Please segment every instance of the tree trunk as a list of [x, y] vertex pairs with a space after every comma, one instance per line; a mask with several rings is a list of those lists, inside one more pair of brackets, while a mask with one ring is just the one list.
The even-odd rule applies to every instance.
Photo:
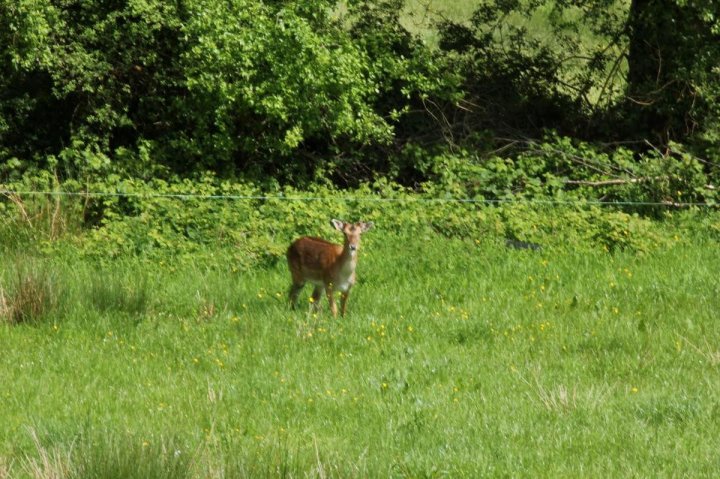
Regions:
[[697, 11], [691, 7], [678, 5], [677, 0], [632, 0], [628, 20], [629, 48], [628, 57], [627, 94], [631, 116], [636, 128], [652, 141], [664, 144], [671, 140], [682, 140], [692, 133], [697, 123], [696, 113], [699, 106], [692, 76], [698, 67], [699, 58], [708, 41], [707, 30], [698, 17]]

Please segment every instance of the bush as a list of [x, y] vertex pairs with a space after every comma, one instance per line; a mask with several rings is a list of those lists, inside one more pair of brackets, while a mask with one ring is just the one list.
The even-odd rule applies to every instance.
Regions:
[[[318, 172], [366, 179], [376, 169], [389, 171], [387, 155], [377, 153], [391, 144], [397, 122], [420, 103], [420, 98], [449, 88], [459, 95], [442, 60], [399, 25], [402, 2], [349, 2], [347, 17], [337, 15], [337, 2], [298, 0], [283, 2], [189, 0], [176, 5], [156, 0], [113, 3], [83, 2], [71, 5], [44, 0], [24, 2], [0, 0], [0, 90], [0, 178], [36, 169], [56, 169], [63, 178], [83, 181], [88, 175], [101, 178], [113, 171], [149, 179], [174, 172], [188, 175], [209, 169], [224, 174], [261, 178], [269, 175], [298, 183], [315, 178]], [[369, 172], [367, 158], [375, 161]]]
[[451, 155], [446, 153], [423, 159], [420, 167], [429, 180], [422, 186], [428, 194], [510, 201], [520, 198], [542, 200], [616, 203], [628, 211], [657, 216], [669, 206], [681, 207], [693, 203], [716, 204], [718, 190], [711, 184], [718, 179], [706, 173], [705, 162], [684, 150], [681, 145], [673, 144], [671, 149], [663, 153], [653, 149], [641, 155], [624, 147], [604, 148], [548, 132], [542, 142], [525, 140], [520, 152], [512, 157], [491, 156], [486, 158], [467, 152]]
[[536, 243], [548, 248], [597, 248], [646, 252], [663, 245], [668, 236], [656, 221], [632, 212], [581, 201], [555, 202], [550, 198], [503, 198], [500, 203], [486, 202], [480, 197], [471, 202], [457, 201], [451, 197], [437, 195], [442, 189], [439, 185], [425, 186], [434, 196], [412, 193], [397, 185], [381, 181], [352, 190], [338, 190], [332, 187], [318, 186], [304, 192], [286, 186], [264, 191], [252, 184], [231, 184], [206, 177], [198, 182], [121, 182], [117, 186], [133, 195], [129, 197], [111, 197], [102, 199], [102, 221], [79, 236], [69, 236], [44, 247], [60, 252], [68, 248], [101, 261], [131, 255], [173, 263], [185, 261], [218, 263], [217, 254], [222, 252], [235, 269], [272, 264], [283, 258], [287, 246], [293, 238], [305, 234], [324, 236], [340, 242], [329, 225], [330, 218], [373, 221], [384, 235], [434, 235], [500, 243], [507, 239]]

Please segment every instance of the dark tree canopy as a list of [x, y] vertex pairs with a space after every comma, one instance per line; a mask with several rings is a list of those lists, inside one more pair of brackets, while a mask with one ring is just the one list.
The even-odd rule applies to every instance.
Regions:
[[686, 2], [670, 0], [632, 0], [630, 8], [628, 26], [629, 45], [628, 54], [628, 100], [634, 105], [635, 117], [639, 131], [659, 142], [684, 141], [695, 134], [712, 133], [711, 129], [717, 127], [720, 74], [720, 6], [715, 2]]

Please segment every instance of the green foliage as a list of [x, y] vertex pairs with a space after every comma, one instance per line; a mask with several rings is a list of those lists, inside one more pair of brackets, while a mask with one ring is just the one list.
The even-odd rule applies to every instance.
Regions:
[[423, 185], [425, 192], [435, 196], [449, 195], [455, 197], [480, 198], [492, 201], [513, 201], [519, 198], [553, 202], [617, 203], [626, 210], [647, 215], [659, 215], [670, 206], [680, 207], [696, 203], [716, 205], [717, 191], [713, 184], [717, 177], [708, 173], [707, 162], [686, 151], [681, 145], [671, 144], [666, 154], [654, 149], [642, 154], [623, 147], [604, 148], [549, 132], [542, 142], [524, 140], [516, 155], [507, 157], [496, 156], [482, 157], [465, 151], [454, 155], [446, 154], [422, 158], [418, 163], [420, 171], [430, 180]]
[[[450, 77], [440, 60], [400, 27], [391, 10], [354, 6], [347, 22], [333, 14], [334, 3], [297, 0], [280, 4], [246, 0], [224, 3], [196, 0], [171, 5], [153, 0], [140, 0], [117, 4], [26, 2], [0, 1], [0, 88], [0, 161], [7, 176], [35, 168], [57, 169], [63, 178], [101, 177], [115, 171], [142, 177], [167, 176], [167, 169], [182, 173], [212, 169], [221, 174], [270, 175], [298, 182], [313, 178], [317, 172], [333, 174], [342, 169], [350, 180], [361, 168], [364, 155], [349, 155], [350, 151], [386, 147], [395, 138], [394, 126], [420, 96], [442, 90]], [[387, 161], [378, 161], [374, 167], [389, 171]]]
[[622, 39], [618, 37], [623, 25], [623, 8], [613, 0], [597, 2], [546, 2], [532, 0], [528, 1], [481, 1], [469, 22], [442, 22], [439, 27], [440, 48], [451, 55], [453, 68], [461, 72], [464, 80], [465, 101], [462, 110], [446, 114], [457, 119], [451, 124], [459, 142], [467, 138], [469, 145], [475, 142], [477, 133], [490, 130], [503, 137], [539, 136], [544, 128], [550, 127], [572, 136], [586, 136], [591, 129], [592, 118], [616, 102], [621, 95], [623, 84], [619, 65], [623, 55]]
[[[189, 10], [190, 20], [185, 30], [191, 39], [191, 46], [182, 58], [189, 92], [188, 107], [193, 109], [198, 128], [176, 146], [183, 151], [202, 157], [204, 166], [219, 166], [237, 161], [250, 165], [254, 162], [273, 163], [288, 157], [307, 142], [336, 143], [344, 140], [364, 144], [389, 141], [392, 136], [391, 126], [371, 107], [379, 86], [368, 66], [369, 60], [366, 52], [353, 43], [340, 24], [331, 19], [329, 5], [323, 2], [290, 2], [283, 5], [242, 0], [226, 4], [198, 0]], [[290, 168], [301, 170], [308, 166], [290, 163]], [[195, 135], [200, 135], [202, 142], [195, 146]]]
[[530, 0], [521, 2], [481, 2], [470, 22], [442, 22], [439, 28], [440, 48], [453, 55], [455, 68], [462, 72], [466, 97], [461, 110], [445, 114], [455, 118], [450, 127], [455, 134], [455, 140], [463, 145], [476, 143], [477, 131], [491, 130], [506, 138], [538, 137], [543, 129], [550, 127], [575, 138], [635, 142], [625, 144], [637, 151], [649, 150], [648, 142], [666, 148], [674, 142], [691, 146], [694, 153], [714, 160], [717, 156], [717, 127], [719, 35], [717, 5], [712, 2], [700, 2], [640, 0], [630, 2], [604, 1], [565, 1], [543, 2]]
[[62, 194], [61, 187], [71, 191], [78, 187], [78, 183], [71, 181], [61, 185], [57, 177], [49, 171], [41, 171], [23, 176], [9, 185], [0, 185], [0, 251], [27, 248], [29, 244], [37, 245], [43, 242], [51, 242], [65, 235], [77, 234], [82, 229], [86, 203], [75, 197]]
[[177, 91], [180, 79], [176, 76], [176, 51], [180, 49], [181, 11], [165, 2], [141, 0], [118, 4], [97, 4], [85, 2], [69, 5], [44, 0], [37, 2], [19, 2], [3, 1], [0, 5], [0, 24], [4, 24], [1, 45], [3, 100], [0, 104], [0, 119], [10, 127], [0, 131], [0, 139], [6, 148], [3, 160], [15, 156], [24, 162], [42, 163], [48, 153], [57, 155], [66, 174], [75, 176], [87, 166], [77, 155], [89, 151], [101, 156], [114, 155], [116, 148], [134, 147], [138, 132], [145, 135], [157, 134], [157, 125], [169, 122], [166, 103]]
[[[538, 138], [549, 128], [571, 137], [589, 139], [593, 149], [639, 161], [654, 153], [648, 143], [659, 144], [674, 157], [656, 176], [684, 176], [683, 181], [698, 197], [702, 173], [716, 178], [718, 149], [717, 14], [713, 2], [635, 1], [628, 6], [619, 1], [481, 2], [469, 22], [440, 22], [438, 47], [430, 46], [407, 29], [403, 1], [351, 1], [339, 7], [335, 2], [235, 0], [221, 4], [206, 0], [191, 0], [175, 4], [150, 0], [109, 3], [2, 0], [0, 12], [0, 178], [18, 181], [26, 172], [51, 171], [63, 181], [92, 182], [116, 174], [140, 179], [189, 177], [210, 169], [221, 178], [272, 179], [299, 187], [327, 179], [337, 185], [356, 187], [380, 175], [413, 187], [429, 179], [423, 157], [479, 155], [504, 145], [509, 147], [493, 167], [508, 172], [507, 178], [489, 187], [497, 196], [507, 190], [541, 190], [554, 160], [525, 152], [527, 137]], [[592, 142], [609, 139], [645, 142], [624, 143], [613, 152]], [[676, 157], [691, 157], [687, 173], [676, 170]], [[698, 173], [692, 154], [708, 161]], [[662, 201], [679, 185], [669, 179]], [[677, 28], [666, 27], [677, 18], [682, 19]]]
[[[511, 240], [534, 243], [545, 248], [650, 252], [670, 242], [659, 219], [677, 208], [676, 201], [711, 201], [713, 191], [700, 188], [706, 178], [697, 164], [695, 169], [697, 177], [689, 175], [692, 156], [647, 159], [653, 181], [631, 181], [638, 176], [627, 176], [616, 185], [594, 185], [595, 174], [602, 168], [620, 168], [624, 160], [630, 165], [642, 165], [623, 156], [598, 153], [584, 145], [562, 144], [562, 138], [557, 143], [528, 153], [515, 161], [497, 158], [482, 162], [447, 155], [433, 158], [425, 171], [436, 180], [422, 184], [416, 192], [384, 179], [355, 188], [342, 190], [327, 185], [301, 190], [286, 186], [231, 182], [206, 174], [195, 179], [159, 180], [120, 179], [86, 184], [66, 183], [61, 189], [74, 195], [65, 198], [59, 207], [52, 198], [43, 206], [41, 195], [2, 204], [9, 218], [35, 215], [29, 205], [42, 211], [59, 208], [54, 214], [79, 227], [52, 234], [53, 223], [10, 221], [4, 225], [3, 236], [26, 239], [4, 245], [8, 252], [31, 248], [41, 254], [81, 255], [107, 262], [120, 258], [142, 257], [170, 265], [185, 262], [218, 263], [217, 251], [222, 251], [223, 262], [236, 271], [260, 265], [271, 265], [283, 260], [287, 245], [299, 235], [323, 236], [340, 241], [328, 223], [331, 218], [373, 221], [388, 234], [410, 234], [502, 243]], [[110, 280], [93, 289], [100, 303], [130, 311], [143, 311], [148, 300], [144, 293], [118, 286], [127, 280], [118, 278], [117, 284]], [[645, 205], [623, 204], [623, 200], [638, 198], [658, 202]], [[571, 183], [564, 174], [585, 171], [580, 182]], [[704, 223], [695, 230], [703, 236], [713, 223]], [[598, 205], [599, 200], [619, 202], [617, 207]], [[574, 166], [582, 154], [583, 169]], [[692, 195], [691, 184], [698, 185], [697, 196]]]
[[628, 49], [628, 98], [633, 102], [635, 113], [630, 118], [634, 127], [642, 130], [656, 141], [684, 141], [688, 139], [710, 140], [718, 134], [718, 105], [720, 86], [718, 63], [720, 56], [720, 10], [716, 2], [709, 1], [689, 2], [682, 0], [636, 0], [631, 3], [628, 21], [629, 44]]

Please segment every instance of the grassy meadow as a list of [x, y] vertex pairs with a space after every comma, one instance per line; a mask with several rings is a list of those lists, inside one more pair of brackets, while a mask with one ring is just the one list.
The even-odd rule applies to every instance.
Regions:
[[[623, 92], [628, 65], [624, 57], [625, 45], [610, 46], [610, 39], [593, 32], [578, 8], [566, 7], [562, 18], [574, 25], [578, 29], [575, 33], [566, 28], [564, 33], [574, 39], [575, 56], [565, 60], [558, 67], [558, 73], [566, 84], [560, 85], [560, 89], [571, 95], [576, 94], [576, 88], [582, 85], [582, 76], [587, 70], [588, 59], [607, 46], [614, 57], [619, 59], [618, 72], [613, 72], [613, 65], [609, 64], [603, 74], [594, 79], [594, 84], [587, 92], [586, 100], [596, 107], [603, 103], [610, 104]], [[484, 3], [480, 0], [406, 0], [404, 13], [401, 17], [401, 24], [410, 32], [416, 35], [430, 46], [437, 46], [440, 40], [437, 24], [447, 21], [470, 26], [473, 14], [478, 7]], [[525, 30], [529, 37], [554, 51], [566, 51], [569, 45], [558, 43], [549, 19], [553, 14], [554, 2], [548, 2], [538, 8], [530, 15], [521, 15], [522, 8], [503, 19], [495, 34], [499, 42], [502, 37], [503, 24], [521, 27]], [[628, 15], [630, 3], [624, 0], [614, 2], [612, 9], [621, 19]]]
[[308, 309], [309, 286], [301, 296], [304, 306], [291, 312], [284, 301], [290, 278], [284, 263], [240, 271], [219, 252], [215, 266], [133, 259], [98, 262], [68, 257], [33, 258], [21, 253], [6, 254], [1, 265], [4, 316], [16, 318], [0, 325], [0, 477], [60, 478], [381, 477], [711, 477], [720, 468], [720, 374], [719, 284], [720, 256], [717, 241], [683, 240], [648, 254], [575, 251], [569, 249], [513, 250], [493, 241], [404, 236], [381, 226], [366, 235], [346, 318], [332, 319], [325, 298], [320, 315]]

